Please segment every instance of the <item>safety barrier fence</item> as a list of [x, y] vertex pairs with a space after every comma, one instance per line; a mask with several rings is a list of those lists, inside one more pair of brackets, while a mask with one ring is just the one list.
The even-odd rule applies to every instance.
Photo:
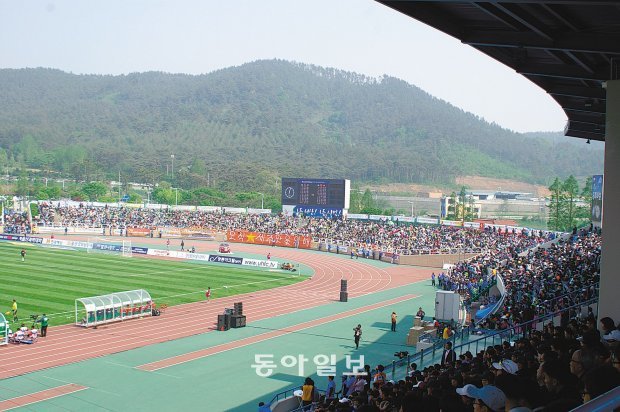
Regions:
[[620, 386], [619, 386], [606, 393], [572, 410], [572, 412], [597, 412], [616, 411], [620, 410]]
[[474, 350], [472, 353], [478, 353], [479, 349], [485, 349], [489, 346], [500, 344], [504, 341], [513, 341], [528, 335], [530, 330], [543, 330], [545, 326], [551, 322], [559, 323], [562, 314], [578, 310], [598, 303], [598, 297], [539, 317], [531, 321], [516, 325], [510, 328], [495, 331], [487, 330], [487, 334], [480, 336], [475, 329], [463, 328], [447, 340], [440, 340], [431, 347], [424, 349], [397, 361], [391, 361], [390, 379], [394, 380], [403, 379], [410, 371], [410, 363], [416, 363], [419, 368], [440, 362], [444, 344], [449, 341], [453, 343], [453, 349], [457, 353]]
[[[274, 395], [270, 402], [267, 405], [273, 406], [280, 402], [284, 400], [296, 396], [293, 394], [297, 391], [301, 391], [303, 387], [301, 386], [294, 386], [296, 387], [289, 388], [285, 390]], [[288, 409], [288, 412], [296, 412], [305, 410], [309, 406], [301, 406], [301, 399], [299, 396], [299, 400], [300, 404], [299, 407], [292, 409]], [[316, 395], [319, 397], [325, 394], [325, 391], [318, 389], [315, 386], [314, 390]]]

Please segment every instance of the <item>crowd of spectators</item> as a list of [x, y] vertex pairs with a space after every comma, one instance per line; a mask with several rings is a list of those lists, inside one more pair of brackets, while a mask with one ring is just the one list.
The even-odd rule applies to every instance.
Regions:
[[31, 234], [31, 226], [26, 212], [18, 212], [10, 210], [6, 210], [3, 217], [4, 221], [4, 233], [11, 234]]
[[84, 204], [72, 206], [44, 202], [39, 205], [39, 214], [35, 219], [38, 225], [57, 225], [66, 226], [132, 228], [173, 227], [177, 228], [196, 227], [213, 231], [246, 230], [271, 234], [284, 234], [308, 236], [328, 244], [346, 244], [354, 247], [387, 251], [396, 251], [403, 254], [418, 253], [478, 253], [490, 250], [504, 250], [509, 247], [522, 250], [547, 240], [552, 234], [535, 231], [511, 231], [493, 228], [481, 231], [477, 229], [445, 226], [426, 226], [398, 224], [391, 221], [367, 221], [348, 219], [337, 219], [261, 214], [235, 214], [206, 211], [117, 207], [95, 207]]
[[532, 321], [547, 314], [561, 312], [562, 325], [566, 326], [569, 319], [577, 315], [577, 311], [563, 310], [596, 297], [599, 280], [599, 267], [601, 248], [601, 236], [593, 232], [584, 232], [573, 236], [568, 240], [551, 244], [548, 248], [538, 248], [530, 250], [527, 254], [516, 255], [502, 263], [497, 269], [504, 282], [506, 291], [501, 310], [494, 316], [487, 319], [484, 326], [490, 329], [504, 329], [520, 323]]
[[617, 340], [619, 332], [612, 319], [606, 318], [601, 319], [601, 329], [605, 328], [603, 320], [613, 326], [613, 330], [603, 335], [597, 328], [596, 320], [592, 317], [585, 319], [572, 319], [565, 327], [548, 324], [543, 331], [536, 331], [512, 344], [506, 341], [501, 345], [490, 346], [475, 355], [468, 351], [460, 354], [453, 362], [447, 355], [446, 360], [418, 371], [414, 364], [406, 379], [397, 382], [387, 381], [382, 377], [377, 378], [378, 368], [355, 379], [353, 391], [344, 379], [340, 397], [320, 400], [315, 407], [315, 411], [367, 412], [452, 411], [456, 412], [485, 411], [568, 411], [620, 385], [620, 348]]
[[[476, 256], [467, 260], [459, 262], [446, 271], [439, 274], [438, 279], [439, 288], [460, 293], [467, 307], [474, 300], [479, 299], [481, 294], [488, 291], [489, 287], [495, 284], [495, 277], [499, 268], [505, 266], [509, 262], [542, 244], [548, 238], [539, 236], [504, 232], [495, 235], [494, 247], [486, 249]], [[480, 236], [488, 235], [493, 230], [485, 230]]]

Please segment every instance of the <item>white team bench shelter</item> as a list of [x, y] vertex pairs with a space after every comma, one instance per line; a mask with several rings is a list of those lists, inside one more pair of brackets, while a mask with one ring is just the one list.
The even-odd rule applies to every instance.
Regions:
[[137, 290], [127, 291], [113, 293], [106, 295], [81, 298], [75, 300], [75, 324], [79, 326], [87, 327], [129, 319], [152, 315], [153, 303], [150, 295], [146, 290], [141, 289]]
[[0, 313], [0, 345], [4, 345], [8, 343], [8, 336], [9, 324], [4, 315], [4, 314]]

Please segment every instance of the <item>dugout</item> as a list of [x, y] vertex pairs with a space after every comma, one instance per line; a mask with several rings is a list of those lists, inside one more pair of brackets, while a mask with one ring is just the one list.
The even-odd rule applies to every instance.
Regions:
[[4, 345], [8, 343], [8, 332], [9, 326], [8, 322], [5, 317], [4, 314], [0, 313], [0, 345]]
[[153, 302], [149, 293], [144, 289], [119, 292], [105, 295], [75, 299], [75, 324], [84, 327], [95, 326], [106, 323], [121, 321], [127, 319], [148, 316], [152, 315]]

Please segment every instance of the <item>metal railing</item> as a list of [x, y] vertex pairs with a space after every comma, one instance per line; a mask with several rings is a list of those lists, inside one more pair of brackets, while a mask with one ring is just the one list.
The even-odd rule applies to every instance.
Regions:
[[[417, 352], [402, 359], [391, 361], [391, 368], [386, 368], [386, 372], [389, 372], [389, 379], [396, 381], [405, 377], [410, 371], [410, 365], [415, 362], [420, 369], [425, 365], [439, 363], [443, 352], [443, 347], [446, 342], [452, 342], [453, 350], [458, 353], [459, 349], [469, 351], [473, 345], [476, 354], [480, 347], [485, 348], [492, 345], [500, 344], [504, 341], [509, 341], [517, 339], [521, 337], [525, 337], [530, 329], [539, 329], [543, 329], [546, 323], [553, 322], [557, 316], [561, 316], [564, 312], [578, 309], [598, 303], [598, 298], [594, 298], [575, 305], [545, 315], [528, 322], [517, 325], [482, 336], [474, 334], [475, 330], [470, 328], [463, 328], [448, 339], [440, 339], [434, 342], [433, 346]], [[458, 340], [459, 344], [455, 344]]]
[[554, 322], [555, 318], [565, 313], [579, 309], [585, 306], [589, 306], [598, 303], [598, 297], [597, 297], [560, 310], [545, 315], [536, 319], [505, 329], [481, 337], [453, 347], [455, 351], [467, 347], [467, 351], [470, 351], [472, 345], [475, 345], [475, 353], [477, 353], [480, 345], [484, 348], [498, 344], [500, 344], [504, 341], [512, 341], [519, 338], [523, 338], [527, 337], [529, 331], [534, 329], [538, 330], [540, 325], [540, 329], [544, 329], [545, 323]]
[[620, 409], [620, 385], [610, 391], [572, 410], [572, 412], [595, 412], [616, 411]]
[[495, 276], [489, 284], [485, 287], [479, 290], [475, 293], [471, 295], [470, 299], [470, 302], [477, 302], [477, 301], [481, 296], [487, 292], [494, 286], [497, 284], [497, 280]]
[[[302, 385], [296, 386], [275, 394], [271, 400], [267, 405], [273, 405], [278, 402], [284, 400], [293, 396], [295, 391], [302, 390], [303, 386]], [[317, 389], [315, 385], [314, 391], [320, 395], [325, 394], [325, 390]], [[308, 406], [300, 406], [300, 407], [289, 412], [294, 412], [303, 410]]]

